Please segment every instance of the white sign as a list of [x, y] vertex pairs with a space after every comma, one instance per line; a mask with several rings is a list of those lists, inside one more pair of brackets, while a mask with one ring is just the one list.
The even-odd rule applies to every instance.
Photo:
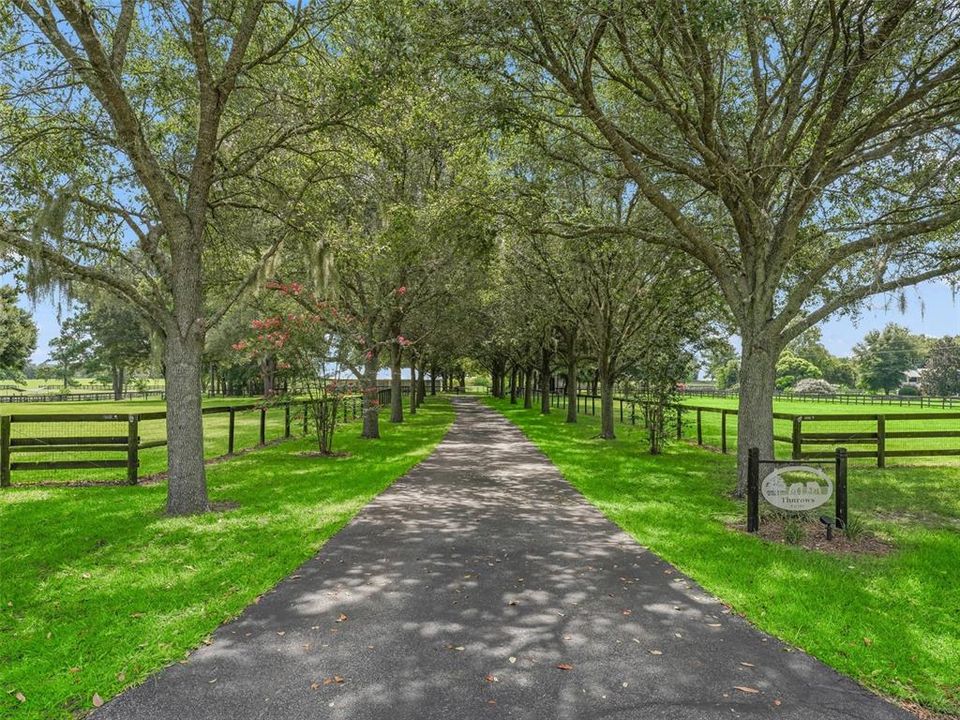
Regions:
[[[761, 492], [768, 502], [781, 509], [796, 511], [810, 510], [826, 503], [832, 495], [833, 483], [827, 474], [820, 468], [810, 466], [796, 465], [777, 468], [764, 478], [761, 484]], [[796, 481], [782, 477], [790, 473], [801, 473], [816, 476], [816, 480]]]

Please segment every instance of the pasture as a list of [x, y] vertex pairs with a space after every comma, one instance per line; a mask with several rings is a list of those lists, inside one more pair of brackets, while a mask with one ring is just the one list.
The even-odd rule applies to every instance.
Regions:
[[[166, 403], [161, 400], [142, 401], [70, 402], [0, 404], [0, 416], [94, 414], [118, 415], [116, 421], [96, 422], [82, 419], [39, 423], [13, 423], [11, 428], [12, 439], [26, 438], [47, 439], [53, 444], [58, 437], [126, 436], [127, 432], [127, 416], [164, 412]], [[82, 469], [14, 470], [11, 477], [14, 484], [70, 482], [117, 482], [125, 480], [124, 468], [84, 468]], [[229, 413], [209, 413], [203, 416], [205, 457], [210, 459], [226, 455], [228, 451]], [[122, 456], [122, 449], [102, 452], [47, 452], [13, 453], [13, 461], [48, 462], [83, 460], [95, 461], [116, 460]], [[259, 444], [260, 414], [256, 408], [236, 411], [234, 448], [238, 451]], [[166, 447], [156, 446], [139, 451], [139, 476], [144, 478], [166, 470]], [[285, 433], [285, 412], [282, 406], [267, 407], [265, 430], [266, 442], [283, 438]], [[138, 428], [141, 445], [163, 441], [166, 437], [165, 419], [146, 419], [139, 421]], [[250, 398], [218, 398], [204, 398], [204, 409], [224, 408], [232, 406], [248, 406], [256, 402]], [[298, 426], [302, 418], [302, 409], [295, 405], [292, 409], [292, 421]], [[346, 404], [352, 418], [356, 409], [352, 397]]]

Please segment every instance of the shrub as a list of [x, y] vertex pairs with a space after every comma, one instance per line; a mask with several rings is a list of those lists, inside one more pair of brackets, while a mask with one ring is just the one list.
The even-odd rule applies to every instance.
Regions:
[[830, 394], [836, 392], [836, 388], [825, 380], [813, 378], [804, 378], [795, 383], [792, 388], [792, 392], [804, 394]]
[[865, 530], [865, 526], [859, 516], [855, 515], [849, 515], [843, 531], [849, 541], [854, 542], [864, 534]]
[[920, 388], [914, 383], [903, 383], [898, 390], [898, 395], [903, 396], [917, 396], [921, 395]]
[[799, 544], [803, 539], [805, 534], [802, 524], [799, 520], [792, 518], [786, 521], [783, 528], [784, 539], [788, 544], [795, 545]]

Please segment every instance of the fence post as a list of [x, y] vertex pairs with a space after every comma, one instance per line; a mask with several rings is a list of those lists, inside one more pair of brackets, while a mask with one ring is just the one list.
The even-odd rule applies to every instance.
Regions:
[[836, 463], [836, 470], [835, 474], [836, 478], [835, 500], [836, 506], [836, 524], [841, 529], [846, 527], [848, 515], [847, 500], [847, 448], [837, 448], [835, 453]]
[[802, 448], [802, 417], [798, 416], [793, 417], [792, 430], [792, 459], [796, 460], [800, 459]]
[[139, 462], [138, 454], [139, 448], [139, 416], [131, 414], [128, 418], [127, 459], [127, 482], [132, 485], [137, 483]]
[[877, 468], [885, 468], [886, 442], [885, 416], [883, 415], [877, 415]]
[[721, 452], [725, 455], [727, 452], [727, 410], [721, 410]]
[[697, 442], [698, 446], [703, 444], [702, 423], [702, 410], [698, 406], [696, 413], [696, 422]]
[[11, 416], [7, 415], [0, 418], [0, 487], [9, 487], [11, 483], [10, 453], [11, 439], [11, 427], [12, 421]]
[[235, 408], [231, 406], [229, 410], [228, 439], [228, 454], [233, 454], [235, 445]]
[[759, 448], [748, 448], [748, 455], [747, 482], [747, 531], [751, 533], [756, 532], [759, 528]]
[[266, 407], [261, 407], [260, 412], [259, 435], [259, 442], [260, 446], [265, 445], [266, 435]]
[[284, 436], [286, 438], [291, 438], [291, 413], [290, 404], [288, 401], [285, 405], [285, 414], [284, 421], [285, 425]]

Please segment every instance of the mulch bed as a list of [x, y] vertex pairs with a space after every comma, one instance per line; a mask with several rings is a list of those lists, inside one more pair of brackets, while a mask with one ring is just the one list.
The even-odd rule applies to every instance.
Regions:
[[[824, 525], [818, 523], [804, 523], [800, 525], [803, 535], [799, 542], [793, 544], [804, 549], [838, 555], [885, 555], [895, 550], [893, 546], [865, 532], [852, 541], [834, 527], [833, 540], [827, 540]], [[756, 535], [769, 542], [774, 542], [786, 545], [785, 529], [786, 522], [781, 519], [761, 519], [760, 528]], [[746, 532], [746, 524], [737, 524], [730, 527], [741, 532]]]

